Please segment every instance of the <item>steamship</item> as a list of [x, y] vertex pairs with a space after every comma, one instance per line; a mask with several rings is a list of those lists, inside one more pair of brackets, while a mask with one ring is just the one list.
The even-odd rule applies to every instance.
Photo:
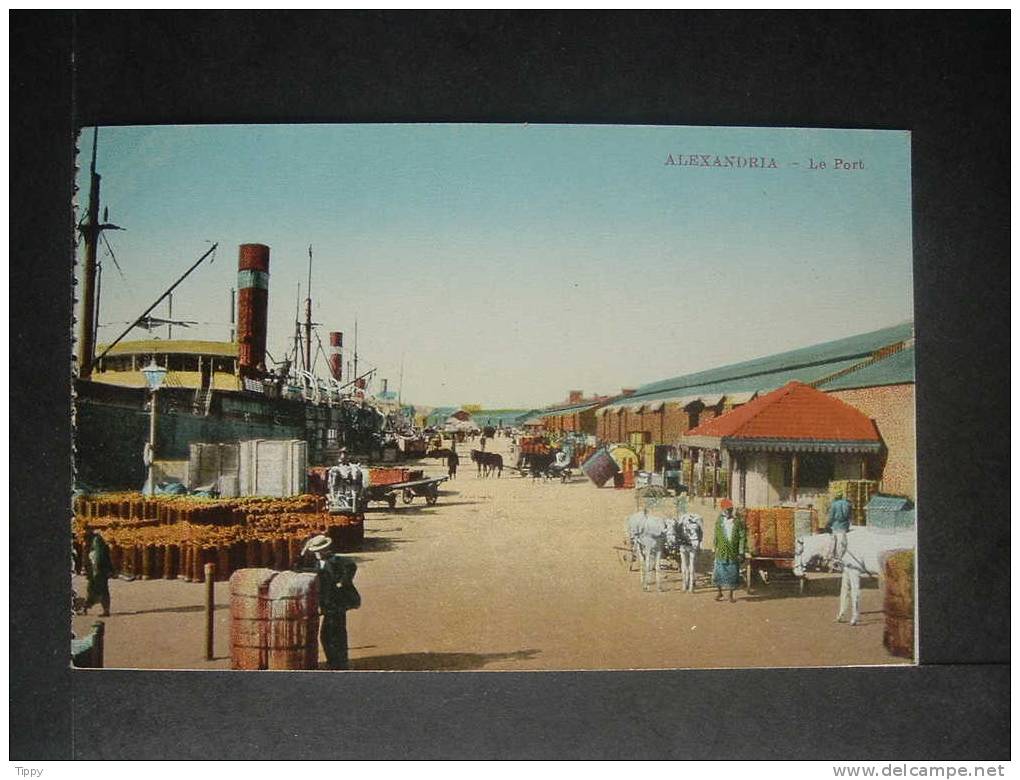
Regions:
[[[299, 324], [293, 358], [270, 370], [266, 363], [270, 247], [260, 244], [241, 244], [238, 255], [238, 293], [235, 306], [237, 329], [229, 341], [155, 339], [127, 340], [136, 328], [162, 321], [172, 328], [173, 320], [160, 321], [149, 316], [216, 249], [216, 244], [204, 254], [112, 343], [97, 345], [98, 309], [97, 247], [104, 231], [122, 229], [100, 218], [100, 176], [96, 171], [98, 128], [93, 136], [88, 209], [78, 228], [84, 243], [81, 301], [73, 393], [75, 485], [80, 490], [140, 488], [146, 480], [145, 451], [154, 432], [153, 464], [156, 481], [185, 480], [191, 443], [221, 443], [252, 439], [295, 439], [307, 441], [309, 465], [333, 461], [342, 446], [359, 456], [375, 460], [384, 457], [384, 432], [399, 409], [388, 392], [373, 400], [365, 396], [366, 384], [373, 371], [358, 376], [356, 338], [353, 377], [342, 382], [343, 338], [340, 332], [330, 332], [329, 375], [325, 380], [313, 374], [311, 293], [306, 301], [303, 340]], [[144, 369], [154, 363], [166, 370], [157, 392], [149, 391]], [[309, 247], [309, 286], [311, 282], [311, 251]]]
[[[125, 340], [95, 347], [96, 358], [80, 357], [80, 366], [90, 363], [89, 370], [80, 370], [74, 382], [76, 484], [84, 489], [136, 489], [146, 480], [142, 454], [149, 436], [150, 403], [155, 403], [157, 419], [154, 453], [157, 480], [184, 479], [181, 471], [193, 442], [226, 442], [250, 439], [299, 439], [307, 442], [310, 464], [331, 462], [343, 445], [364, 458], [380, 459], [386, 417], [375, 401], [364, 396], [364, 377], [342, 383], [342, 333], [330, 333], [329, 377], [323, 379], [306, 370], [296, 370], [287, 365], [271, 371], [266, 366], [267, 315], [270, 247], [260, 244], [242, 244], [238, 254], [237, 336], [231, 341], [168, 339]], [[153, 362], [166, 370], [165, 380], [156, 394], [148, 391], [143, 369]]]

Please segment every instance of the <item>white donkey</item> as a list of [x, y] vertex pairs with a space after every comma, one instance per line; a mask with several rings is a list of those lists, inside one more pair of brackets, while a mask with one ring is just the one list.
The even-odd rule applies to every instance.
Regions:
[[654, 570], [656, 589], [661, 592], [659, 565], [664, 550], [666, 538], [670, 524], [667, 518], [649, 514], [647, 508], [628, 516], [626, 523], [627, 531], [633, 551], [640, 561], [641, 567], [641, 585], [643, 591], [648, 590], [648, 574]]
[[671, 521], [667, 537], [667, 546], [671, 554], [678, 554], [684, 591], [693, 592], [695, 579], [695, 566], [697, 555], [703, 540], [703, 521], [700, 515], [692, 513], [684, 513], [678, 519]]
[[[851, 608], [850, 625], [857, 625], [860, 620], [860, 584], [862, 576], [878, 576], [881, 567], [880, 558], [883, 553], [898, 549], [914, 549], [916, 545], [916, 531], [912, 529], [893, 533], [878, 533], [868, 528], [854, 527], [847, 534], [847, 547], [842, 560], [842, 575], [837, 622], [843, 622], [846, 616], [847, 606]], [[831, 555], [831, 534], [819, 533], [797, 539], [793, 573], [799, 577], [803, 576], [806, 569], [824, 562]]]

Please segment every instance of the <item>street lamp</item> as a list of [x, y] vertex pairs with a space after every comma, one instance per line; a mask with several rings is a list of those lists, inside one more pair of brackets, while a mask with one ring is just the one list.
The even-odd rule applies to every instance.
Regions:
[[157, 392], [162, 384], [167, 373], [167, 368], [157, 365], [154, 358], [142, 370], [147, 385], [150, 391], [150, 422], [149, 439], [144, 450], [143, 459], [147, 468], [147, 478], [144, 493], [150, 496], [155, 493], [154, 473], [153, 468], [155, 457], [157, 402]]

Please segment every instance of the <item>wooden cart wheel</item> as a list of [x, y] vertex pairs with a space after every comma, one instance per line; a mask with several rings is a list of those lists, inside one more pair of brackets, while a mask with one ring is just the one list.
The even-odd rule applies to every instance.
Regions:
[[402, 499], [405, 504], [409, 504], [412, 503], [414, 496], [414, 492], [409, 488], [405, 488], [402, 492]]
[[428, 493], [425, 497], [426, 504], [429, 506], [432, 506], [436, 504], [438, 499], [438, 490], [434, 490]]
[[388, 505], [390, 509], [395, 509], [397, 502], [397, 497], [395, 493], [389, 493], [386, 498]]

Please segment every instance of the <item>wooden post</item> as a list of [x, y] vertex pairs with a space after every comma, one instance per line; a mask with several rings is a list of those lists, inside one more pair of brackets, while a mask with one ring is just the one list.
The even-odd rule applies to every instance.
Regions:
[[867, 480], [867, 462], [866, 457], [862, 455], [860, 463], [860, 480]]
[[747, 506], [746, 495], [746, 483], [747, 461], [746, 456], [742, 456], [740, 462], [741, 483], [740, 496], [741, 505], [745, 507]]
[[791, 501], [797, 501], [798, 485], [798, 470], [799, 462], [798, 453], [794, 452], [791, 457]]
[[711, 466], [712, 468], [712, 500], [713, 508], [715, 508], [716, 504], [718, 489], [718, 464], [720, 451], [716, 450], [712, 450]]
[[95, 621], [92, 626], [93, 638], [93, 668], [104, 668], [104, 653], [105, 625], [103, 621]]
[[214, 604], [214, 596], [215, 564], [207, 562], [204, 566], [205, 582], [206, 586], [205, 591], [205, 613], [206, 617], [205, 626], [205, 654], [206, 660], [213, 660], [214, 655], [213, 650], [214, 624], [213, 620]]
[[732, 499], [735, 497], [735, 493], [733, 485], [734, 471], [734, 456], [732, 452], [729, 454], [727, 474], [728, 472], [727, 487], [727, 497]]

